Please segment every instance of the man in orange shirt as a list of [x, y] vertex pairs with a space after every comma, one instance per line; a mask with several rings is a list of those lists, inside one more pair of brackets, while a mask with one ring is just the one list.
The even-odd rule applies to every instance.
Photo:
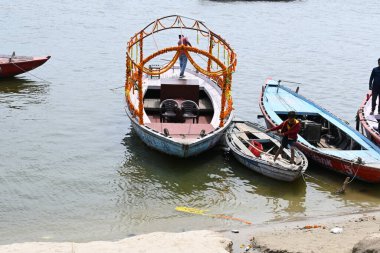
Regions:
[[294, 150], [294, 146], [297, 140], [297, 136], [301, 129], [301, 123], [296, 119], [296, 115], [294, 111], [289, 111], [288, 114], [288, 119], [284, 121], [279, 125], [275, 127], [266, 130], [265, 132], [275, 131], [276, 130], [280, 130], [280, 135], [283, 136], [282, 139], [280, 148], [279, 148], [274, 157], [274, 161], [276, 160], [280, 153], [282, 153], [284, 146], [286, 149], [289, 145], [291, 153], [291, 155], [290, 163], [294, 165], [294, 157], [295, 153]]
[[[183, 52], [182, 52], [179, 57], [180, 65], [180, 74], [179, 78], [181, 78], [185, 77], [184, 74], [186, 68], [187, 60], [186, 54]], [[192, 46], [188, 40], [184, 35], [179, 35], [178, 47], [179, 46], [183, 45], [186, 46]]]

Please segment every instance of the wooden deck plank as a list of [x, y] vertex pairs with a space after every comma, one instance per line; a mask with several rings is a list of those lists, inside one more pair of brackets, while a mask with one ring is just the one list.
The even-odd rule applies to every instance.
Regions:
[[256, 136], [260, 139], [269, 139], [270, 137], [265, 133], [263, 133], [258, 130], [247, 125], [243, 123], [235, 123], [236, 126], [240, 131], [245, 132], [245, 131], [250, 132]]
[[[235, 123], [236, 127], [240, 130], [239, 131], [245, 132], [249, 132], [261, 139], [267, 139], [271, 140], [274, 144], [280, 145], [280, 142], [277, 140], [271, 137], [265, 133], [263, 133], [256, 129], [247, 125], [244, 123]], [[284, 147], [283, 152], [290, 157], [290, 150]]]
[[231, 139], [232, 137], [233, 142], [241, 151], [242, 152], [247, 155], [250, 156], [254, 155], [252, 153], [242, 142], [235, 134], [231, 134]]
[[233, 133], [238, 137], [239, 137], [244, 140], [248, 142], [249, 140], [248, 136], [243, 132], [239, 132], [235, 131]]

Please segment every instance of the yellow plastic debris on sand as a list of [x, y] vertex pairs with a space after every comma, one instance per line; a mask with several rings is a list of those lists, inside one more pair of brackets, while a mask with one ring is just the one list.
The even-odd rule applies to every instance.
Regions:
[[181, 212], [183, 212], [195, 214], [202, 215], [206, 215], [205, 212], [209, 211], [207, 210], [203, 210], [195, 208], [188, 207], [182, 206], [178, 206], [174, 209]]
[[247, 221], [242, 219], [224, 215], [222, 214], [206, 214], [205, 212], [209, 211], [190, 207], [180, 206], [178, 206], [174, 209], [177, 211], [189, 213], [194, 214], [207, 216], [215, 218], [218, 218], [238, 221], [249, 225], [253, 224], [249, 221]]

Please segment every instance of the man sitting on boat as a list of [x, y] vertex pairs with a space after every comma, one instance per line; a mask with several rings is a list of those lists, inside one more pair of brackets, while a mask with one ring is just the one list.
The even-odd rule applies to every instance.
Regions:
[[[187, 62], [187, 58], [185, 53], [183, 52], [182, 52], [179, 57], [180, 65], [180, 74], [179, 78], [181, 78], [185, 77], [184, 74], [186, 68]], [[183, 45], [188, 46], [192, 46], [188, 40], [184, 35], [179, 35], [179, 37], [178, 46]]]
[[[378, 67], [373, 68], [370, 78], [369, 83], [369, 89], [372, 90], [372, 109], [370, 113], [370, 115], [373, 115], [376, 107], [376, 102], [377, 98], [380, 93], [380, 57], [378, 60]], [[380, 104], [379, 102], [378, 109], [378, 114], [380, 114]]]
[[296, 116], [295, 111], [289, 111], [288, 114], [288, 119], [284, 121], [279, 125], [275, 127], [266, 130], [266, 132], [274, 131], [276, 130], [280, 130], [280, 135], [283, 136], [282, 139], [280, 148], [279, 148], [274, 157], [275, 162], [280, 153], [282, 153], [284, 147], [288, 148], [288, 146], [290, 147], [291, 155], [290, 163], [294, 165], [294, 146], [297, 140], [297, 136], [301, 129], [301, 125], [300, 121], [295, 118]]

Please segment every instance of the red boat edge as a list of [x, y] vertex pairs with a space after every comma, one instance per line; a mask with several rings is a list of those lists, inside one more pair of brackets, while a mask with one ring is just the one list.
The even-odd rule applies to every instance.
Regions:
[[45, 63], [45, 62], [51, 58], [51, 56], [36, 57], [16, 56], [10, 56], [8, 57], [0, 56], [0, 78], [4, 78], [11, 77], [30, 71], [40, 66]]
[[[312, 149], [301, 143], [297, 141], [296, 145], [298, 149], [306, 155], [310, 159], [324, 167], [339, 173], [352, 177], [356, 177], [361, 180], [370, 183], [380, 183], [380, 173], [378, 169], [364, 165], [360, 165], [356, 164], [353, 166], [352, 162], [347, 160], [340, 159], [336, 157], [323, 154], [314, 149]], [[259, 106], [265, 120], [267, 127], [272, 127], [276, 126], [276, 125], [266, 111], [263, 104], [264, 94], [265, 88], [267, 84], [267, 80], [262, 87], [261, 93], [259, 99]]]
[[368, 102], [371, 102], [372, 95], [372, 91], [369, 91], [366, 95], [366, 96], [359, 108], [357, 115], [356, 130], [360, 132], [373, 142], [380, 146], [380, 136], [379, 132], [375, 130], [369, 125], [364, 112], [364, 108]]

